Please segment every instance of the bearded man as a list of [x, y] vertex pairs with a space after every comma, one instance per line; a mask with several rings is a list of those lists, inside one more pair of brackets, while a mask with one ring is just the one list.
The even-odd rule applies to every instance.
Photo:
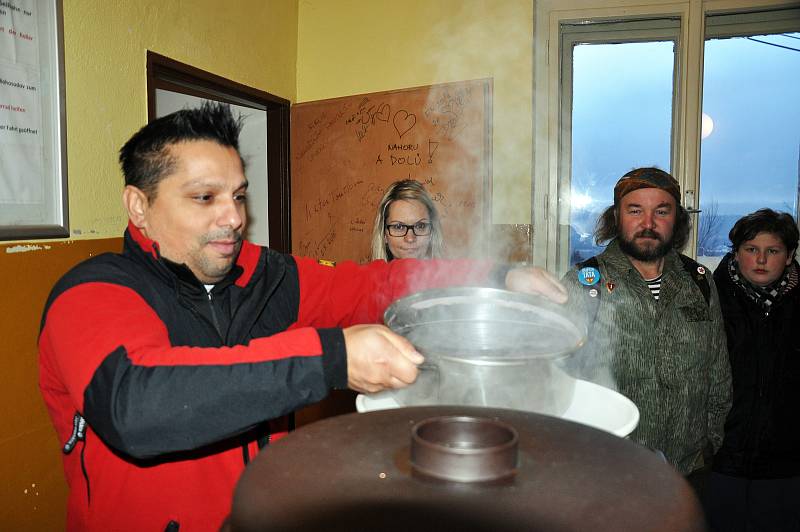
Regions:
[[690, 231], [690, 216], [681, 205], [679, 184], [673, 176], [657, 168], [639, 168], [626, 173], [614, 187], [614, 202], [600, 217], [595, 234], [596, 243], [609, 243], [602, 253], [574, 267], [562, 279], [569, 292], [570, 306], [586, 314], [589, 337], [586, 347], [575, 357], [573, 370], [578, 377], [613, 386], [635, 402], [640, 411], [640, 422], [631, 439], [663, 454], [669, 463], [692, 481], [701, 479], [713, 453], [721, 445], [724, 421], [730, 406], [730, 371], [719, 299], [710, 273], [702, 266], [678, 252], [687, 242]]

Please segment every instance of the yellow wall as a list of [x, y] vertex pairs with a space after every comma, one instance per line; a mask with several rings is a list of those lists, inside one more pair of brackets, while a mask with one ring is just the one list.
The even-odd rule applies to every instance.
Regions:
[[118, 149], [146, 120], [146, 49], [296, 102], [451, 81], [482, 78], [494, 78], [494, 223], [530, 223], [532, 43], [532, 0], [408, 0], [399, 3], [386, 0], [130, 0], [66, 0], [64, 6], [68, 176], [71, 239], [64, 242], [25, 242], [0, 245], [0, 276], [10, 286], [0, 304], [3, 343], [0, 359], [8, 383], [0, 389], [0, 404], [6, 405], [0, 432], [0, 450], [6, 458], [0, 462], [0, 529], [57, 530], [63, 527], [66, 489], [60, 467], [59, 446], [37, 390], [36, 343], [38, 320], [46, 295], [57, 276], [83, 258], [118, 246], [126, 221], [120, 202], [122, 180], [115, 157]]
[[3, 407], [0, 431], [0, 530], [60, 531], [65, 524], [66, 486], [60, 464], [60, 447], [38, 391], [36, 336], [44, 301], [55, 280], [71, 266], [94, 254], [121, 247], [120, 238], [126, 223], [121, 204], [122, 178], [115, 159], [118, 148], [147, 120], [146, 83], [146, 53], [147, 49], [292, 101], [296, 96], [297, 0], [124, 0], [65, 0], [64, 9], [68, 174], [71, 239], [63, 242], [26, 242], [0, 245], [0, 277], [3, 281], [3, 296], [0, 300], [0, 365], [3, 369], [0, 403]]
[[118, 148], [147, 121], [146, 83], [146, 49], [290, 100], [295, 100], [297, 0], [241, 0], [221, 2], [217, 0], [69, 0], [64, 2], [65, 63], [67, 100], [67, 134], [69, 182], [70, 226], [73, 238], [119, 236], [127, 223], [120, 200], [122, 180], [116, 159]]
[[482, 78], [494, 78], [493, 191], [493, 223], [530, 224], [532, 132], [533, 0], [406, 0], [399, 2], [388, 0], [299, 0], [297, 102], [453, 81]]

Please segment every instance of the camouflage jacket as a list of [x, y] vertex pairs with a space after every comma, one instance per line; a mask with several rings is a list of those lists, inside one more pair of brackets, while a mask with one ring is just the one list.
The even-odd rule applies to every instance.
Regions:
[[[701, 290], [684, 267], [676, 251], [672, 251], [665, 257], [659, 301], [654, 298], [644, 280], [614, 241], [597, 258], [600, 274], [599, 281], [589, 288], [578, 281], [578, 268], [571, 269], [562, 280], [569, 292], [569, 304], [580, 315], [587, 316], [589, 334], [586, 345], [568, 362], [574, 376], [615, 388], [634, 402], [640, 410], [640, 423], [629, 438], [645, 446], [662, 451], [669, 462], [685, 475], [706, 465], [722, 441], [724, 421], [730, 407], [731, 379], [725, 333], [718, 295], [710, 273], [700, 266], [697, 273], [704, 276], [710, 285], [709, 302], [705, 300]], [[600, 301], [592, 301], [591, 288], [596, 290], [594, 298]]]

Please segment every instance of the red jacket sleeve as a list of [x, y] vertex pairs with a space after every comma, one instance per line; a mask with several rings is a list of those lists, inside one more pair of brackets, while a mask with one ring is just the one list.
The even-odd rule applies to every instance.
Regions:
[[[76, 411], [82, 413], [94, 430], [116, 449], [138, 458], [194, 449], [231, 437], [263, 421], [275, 418], [323, 398], [332, 386], [327, 380], [321, 339], [338, 336], [308, 327], [293, 330], [230, 347], [200, 347], [172, 346], [164, 325], [151, 307], [131, 288], [107, 283], [84, 283], [69, 289], [59, 295], [48, 309], [39, 341], [42, 391], [54, 420], [66, 420]], [[60, 433], [68, 429], [57, 427]]]
[[487, 261], [461, 260], [394, 260], [388, 263], [381, 260], [362, 265], [347, 261], [332, 267], [320, 265], [314, 259], [296, 258], [299, 276], [301, 301], [298, 322], [298, 326], [333, 327], [343, 327], [364, 323], [382, 323], [384, 310], [396, 299], [421, 290], [460, 285], [486, 285], [493, 265]]

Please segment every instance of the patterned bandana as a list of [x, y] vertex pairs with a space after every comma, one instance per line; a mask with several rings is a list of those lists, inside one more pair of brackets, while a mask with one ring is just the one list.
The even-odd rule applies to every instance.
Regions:
[[732, 281], [746, 293], [762, 310], [765, 314], [769, 314], [775, 303], [784, 295], [798, 284], [798, 271], [797, 264], [793, 262], [785, 268], [783, 275], [778, 280], [767, 286], [762, 287], [754, 285], [740, 275], [739, 264], [733, 255], [728, 263], [728, 272]]
[[657, 188], [665, 191], [674, 197], [677, 205], [680, 205], [680, 188], [676, 179], [668, 173], [662, 170], [655, 168], [638, 168], [627, 173], [616, 184], [614, 190], [614, 204], [619, 205], [622, 198], [629, 193], [642, 188]]

